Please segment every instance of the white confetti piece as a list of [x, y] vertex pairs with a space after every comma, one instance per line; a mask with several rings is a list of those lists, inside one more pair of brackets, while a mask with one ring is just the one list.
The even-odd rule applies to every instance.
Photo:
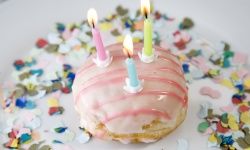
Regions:
[[198, 117], [201, 119], [205, 118], [208, 114], [208, 109], [212, 108], [212, 103], [208, 102], [201, 104], [200, 105], [200, 109], [198, 113]]
[[89, 141], [91, 136], [90, 135], [90, 134], [86, 132], [82, 132], [77, 138], [77, 140], [78, 142], [83, 144], [88, 142]]
[[33, 96], [27, 96], [28, 99], [33, 100], [37, 100], [45, 96], [46, 95], [46, 91], [44, 90], [40, 90], [37, 92], [39, 93]]
[[232, 133], [233, 138], [236, 139], [240, 138], [241, 137], [245, 137], [245, 135], [242, 131], [238, 130], [240, 131], [236, 131]]
[[17, 116], [11, 116], [13, 117], [9, 117], [6, 122], [6, 125], [12, 127], [13, 126], [15, 121], [17, 120]]
[[81, 43], [78, 39], [72, 38], [68, 40], [67, 39], [66, 44], [69, 45], [70, 47], [79, 46], [80, 45], [81, 47]]
[[48, 36], [48, 42], [51, 44], [59, 44], [63, 41], [62, 40], [59, 36], [61, 36], [57, 33], [49, 33]]
[[79, 39], [82, 41], [87, 43], [91, 41], [91, 37], [87, 35], [83, 32], [79, 34]]
[[73, 141], [75, 137], [75, 133], [74, 132], [69, 130], [70, 129], [67, 129], [64, 134], [63, 139], [64, 142], [69, 142]]
[[182, 138], [177, 140], [178, 143], [177, 150], [188, 150], [189, 144], [187, 140]]
[[201, 70], [197, 69], [191, 71], [191, 75], [193, 79], [201, 79], [204, 75], [204, 74]]
[[71, 49], [70, 45], [66, 44], [60, 44], [58, 51], [60, 53], [64, 54], [68, 53]]
[[30, 128], [34, 130], [35, 129], [36, 129], [41, 126], [41, 119], [38, 117], [33, 118], [30, 122], [26, 122], [25, 125], [25, 126]]
[[42, 110], [38, 108], [36, 108], [32, 110], [31, 109], [32, 113], [33, 113], [37, 116], [41, 116], [42, 114]]

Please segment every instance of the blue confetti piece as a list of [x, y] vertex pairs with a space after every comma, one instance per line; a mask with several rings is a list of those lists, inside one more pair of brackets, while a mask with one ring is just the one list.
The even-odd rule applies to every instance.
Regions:
[[26, 109], [32, 109], [36, 108], [36, 106], [35, 102], [31, 101], [27, 101], [27, 102], [25, 106]]
[[61, 141], [57, 140], [53, 140], [52, 143], [57, 144], [65, 144]]
[[72, 81], [74, 81], [75, 77], [75, 74], [71, 72], [69, 74], [68, 72], [67, 78], [68, 78]]
[[232, 99], [235, 99], [233, 98], [237, 99], [242, 100], [246, 98], [246, 96], [245, 95], [235, 94], [232, 96]]
[[57, 133], [61, 133], [65, 132], [68, 128], [69, 127], [59, 127], [57, 128], [56, 128], [53, 130]]
[[61, 23], [57, 23], [56, 26], [56, 27], [59, 33], [60, 32], [64, 32], [66, 27], [65, 26], [65, 25]]
[[220, 135], [221, 140], [222, 138], [222, 143], [220, 144], [225, 145], [232, 145], [234, 142], [233, 138], [231, 137], [233, 136], [228, 136]]
[[16, 60], [13, 65], [14, 65], [15, 69], [18, 71], [20, 71], [24, 66], [25, 68], [25, 65], [23, 61], [21, 60]]
[[244, 86], [241, 84], [239, 84], [234, 87], [237, 88], [241, 93], [244, 89]]
[[8, 107], [11, 105], [12, 101], [9, 97], [8, 99], [5, 100], [5, 106]]
[[25, 62], [25, 66], [31, 67], [32, 66], [36, 64], [36, 60], [35, 59], [31, 59], [33, 60], [29, 62], [27, 61]]
[[72, 68], [72, 66], [68, 64], [64, 64], [63, 67], [64, 72], [65, 71], [73, 69]]
[[19, 97], [21, 98], [17, 98], [16, 101], [16, 106], [20, 108], [24, 108], [26, 106], [27, 100], [25, 97]]
[[43, 70], [42, 69], [39, 69], [35, 70], [30, 70], [30, 74], [35, 75], [39, 76], [38, 77], [42, 75], [43, 74]]
[[182, 64], [182, 66], [184, 73], [189, 73], [190, 72], [189, 69], [189, 65], [187, 64]]
[[229, 59], [224, 59], [223, 64], [224, 69], [225, 68], [229, 68], [231, 66], [230, 63]]
[[125, 23], [125, 28], [130, 28], [131, 26], [131, 22], [130, 24], [127, 20]]
[[61, 80], [61, 78], [56, 79], [50, 81], [53, 83], [62, 81]]
[[19, 141], [21, 144], [26, 142], [30, 140], [31, 140], [31, 135], [27, 134], [22, 134], [20, 138], [20, 141]]

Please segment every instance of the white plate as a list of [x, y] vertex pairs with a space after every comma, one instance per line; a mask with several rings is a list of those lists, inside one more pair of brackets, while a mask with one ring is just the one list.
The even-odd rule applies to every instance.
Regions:
[[[0, 80], [1, 82], [9, 76], [11, 65], [14, 59], [24, 56], [33, 45], [35, 41], [38, 37], [44, 37], [48, 32], [51, 27], [56, 21], [65, 22], [77, 22], [86, 17], [86, 12], [89, 7], [94, 7], [100, 12], [100, 16], [106, 15], [120, 3], [132, 9], [138, 8], [140, 2], [132, 0], [127, 1], [119, 0], [115, 1], [109, 0], [103, 1], [91, 0], [93, 1], [83, 0], [68, 1], [66, 0], [41, 0], [37, 1], [27, 0], [20, 1], [16, 0], [10, 0], [0, 5], [0, 53]], [[250, 3], [243, 0], [235, 1], [229, 1], [225, 0], [219, 1], [214, 0], [208, 1], [192, 0], [185, 2], [178, 0], [167, 1], [163, 0], [159, 0], [155, 2], [155, 7], [174, 16], [188, 16], [192, 17], [197, 25], [196, 30], [207, 38], [213, 40], [225, 40], [231, 43], [234, 50], [248, 51], [250, 30], [250, 20], [242, 16], [250, 13], [249, 7]], [[149, 144], [134, 144], [124, 145], [117, 142], [103, 141], [94, 138], [88, 144], [80, 144], [77, 142], [72, 142], [68, 144], [76, 150], [85, 149], [98, 150], [96, 149], [132, 150], [136, 149], [141, 150], [171, 150], [177, 148], [177, 140], [181, 138], [187, 139], [189, 143], [189, 149], [194, 150], [203, 149], [207, 149], [207, 137], [202, 135], [197, 132], [197, 126], [200, 121], [196, 115], [199, 109], [199, 104], [207, 100], [213, 102], [218, 107], [230, 102], [232, 92], [226, 88], [219, 85], [214, 85], [214, 88], [219, 89], [223, 96], [217, 100], [212, 100], [209, 98], [202, 96], [197, 92], [202, 85], [214, 84], [211, 81], [205, 80], [193, 83], [189, 90], [189, 108], [187, 118], [180, 127], [165, 138], [155, 143]], [[42, 100], [37, 101], [39, 106], [43, 112], [41, 134], [44, 129], [50, 129], [61, 120], [74, 131], [79, 133], [78, 127], [79, 123], [79, 117], [73, 108], [72, 95], [63, 97], [59, 104], [64, 106], [66, 110], [64, 116], [53, 117], [49, 117], [47, 113], [47, 106], [46, 101]], [[49, 142], [56, 137], [44, 133], [41, 139], [45, 139]], [[0, 127], [8, 116], [3, 115], [0, 111]], [[2, 144], [2, 138], [0, 135], [0, 144]], [[104, 6], [109, 9], [103, 9]], [[54, 149], [60, 149], [58, 146]]]

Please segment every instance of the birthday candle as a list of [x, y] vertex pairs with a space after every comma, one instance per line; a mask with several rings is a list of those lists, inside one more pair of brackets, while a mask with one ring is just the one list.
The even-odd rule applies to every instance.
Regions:
[[97, 18], [97, 13], [95, 9], [91, 8], [90, 10], [89, 8], [88, 15], [88, 21], [90, 25], [92, 28], [92, 34], [94, 42], [96, 47], [97, 55], [98, 57], [97, 58], [101, 61], [105, 61], [107, 58], [106, 52], [104, 48], [104, 47], [100, 33], [99, 29], [96, 27], [98, 16]]
[[124, 40], [123, 45], [124, 49], [123, 47], [124, 54], [128, 57], [125, 61], [126, 66], [128, 74], [129, 82], [130, 86], [133, 87], [137, 87], [139, 85], [139, 81], [134, 61], [132, 57], [133, 53], [133, 44], [131, 36], [127, 35]]
[[141, 0], [141, 13], [145, 16], [144, 25], [144, 47], [143, 54], [147, 56], [151, 56], [153, 55], [152, 40], [152, 22], [150, 18], [149, 19], [150, 9], [150, 1], [148, 0]]

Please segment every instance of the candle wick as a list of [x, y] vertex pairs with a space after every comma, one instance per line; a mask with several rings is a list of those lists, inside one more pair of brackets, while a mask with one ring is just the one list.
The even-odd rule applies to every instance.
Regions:
[[131, 56], [128, 52], [128, 58], [131, 58]]
[[145, 17], [147, 20], [148, 16], [147, 11], [145, 7], [144, 8]]
[[93, 20], [92, 19], [92, 25], [94, 29], [95, 27], [95, 25]]
[[123, 47], [123, 51], [124, 51], [126, 56], [129, 58], [131, 58], [131, 57], [130, 53], [129, 53], [127, 48]]

